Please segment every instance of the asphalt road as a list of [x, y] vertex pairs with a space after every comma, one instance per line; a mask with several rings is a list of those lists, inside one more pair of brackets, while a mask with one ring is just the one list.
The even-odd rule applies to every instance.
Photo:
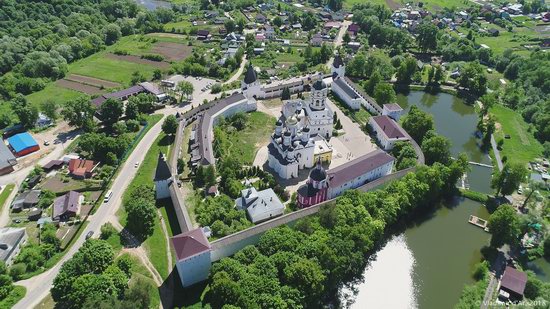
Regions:
[[[88, 224], [84, 230], [60, 261], [51, 269], [41, 274], [26, 280], [20, 281], [15, 284], [27, 287], [27, 293], [24, 298], [17, 303], [13, 308], [18, 309], [25, 309], [32, 308], [38, 304], [49, 292], [52, 286], [54, 280], [60, 269], [62, 264], [73, 256], [83, 244], [87, 233], [93, 230], [95, 238], [99, 236], [100, 227], [109, 220], [110, 216], [114, 216], [121, 203], [122, 196], [127, 187], [136, 174], [137, 170], [134, 166], [134, 162], [142, 162], [150, 146], [161, 132], [162, 119], [148, 131], [130, 155], [122, 167], [112, 186], [113, 194], [109, 202], [104, 204], [99, 207], [94, 215], [88, 220]], [[166, 109], [166, 113], [174, 111]]]
[[[68, 251], [56, 265], [47, 271], [29, 279], [16, 282], [16, 284], [26, 287], [27, 293], [24, 298], [17, 303], [13, 308], [16, 309], [27, 309], [35, 307], [49, 292], [62, 264], [73, 256], [83, 244], [87, 233], [93, 230], [94, 234], [93, 237], [98, 237], [101, 226], [112, 219], [115, 215], [122, 202], [122, 196], [131, 181], [135, 176], [138, 169], [134, 167], [135, 162], [142, 162], [147, 152], [158, 136], [161, 133], [163, 120], [159, 120], [144, 136], [122, 166], [111, 187], [113, 194], [109, 202], [101, 204], [95, 214], [88, 219], [88, 224], [84, 230], [68, 250]], [[30, 170], [30, 168], [18, 171], [14, 178], [13, 174], [0, 178], [0, 185], [5, 181], [12, 184], [16, 179], [20, 185]], [[68, 144], [58, 147], [47, 156], [40, 160], [39, 164], [44, 164], [50, 160], [58, 158], [63, 154], [64, 147]], [[174, 114], [178, 111], [183, 113], [191, 109], [192, 104], [188, 104], [183, 107], [171, 107], [158, 111], [164, 115]], [[193, 103], [198, 103], [204, 100], [212, 100], [216, 97], [208, 91], [199, 94], [193, 98]]]

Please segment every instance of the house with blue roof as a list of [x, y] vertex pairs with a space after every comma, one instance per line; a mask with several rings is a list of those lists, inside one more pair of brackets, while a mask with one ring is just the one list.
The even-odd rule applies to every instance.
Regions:
[[16, 156], [20, 157], [39, 150], [40, 148], [38, 144], [31, 135], [27, 132], [23, 132], [15, 135], [9, 138], [8, 139], [8, 143], [12, 151]]

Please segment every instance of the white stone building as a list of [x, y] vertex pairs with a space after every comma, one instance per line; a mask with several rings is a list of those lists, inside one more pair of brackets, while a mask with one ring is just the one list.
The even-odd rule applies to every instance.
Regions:
[[386, 115], [378, 116], [369, 118], [369, 124], [374, 132], [379, 143], [384, 150], [389, 151], [393, 148], [396, 142], [409, 140], [406, 133], [393, 119]]
[[329, 184], [327, 195], [329, 199], [335, 198], [344, 192], [344, 191], [357, 188], [371, 181], [387, 175], [391, 173], [395, 159], [387, 153], [381, 150], [376, 150], [354, 160], [350, 161], [331, 170], [327, 171]]
[[167, 163], [164, 155], [160, 152], [159, 153], [157, 164], [154, 181], [155, 185], [155, 193], [156, 199], [162, 199], [170, 197], [169, 187], [172, 182], [172, 175], [169, 167]]
[[177, 258], [176, 267], [183, 287], [187, 287], [207, 279], [211, 265], [211, 246], [202, 228], [199, 228], [177, 235], [171, 238], [172, 245], [175, 251]]
[[[283, 106], [282, 115], [277, 122], [275, 131], [271, 138], [271, 142], [268, 147], [268, 162], [270, 167], [282, 178], [286, 179], [293, 178], [298, 176], [298, 170], [306, 168], [310, 168], [314, 166], [316, 157], [322, 157], [324, 161], [330, 160], [331, 156], [327, 152], [332, 152], [332, 148], [328, 147], [316, 147], [316, 143], [320, 145], [325, 145], [318, 139], [327, 139], [332, 136], [333, 124], [333, 112], [326, 104], [326, 99], [328, 91], [327, 85], [319, 78], [312, 86], [311, 94], [308, 100], [289, 100]], [[316, 148], [319, 153], [316, 154]]]
[[382, 115], [386, 115], [395, 120], [395, 121], [399, 121], [400, 118], [403, 113], [403, 109], [397, 104], [396, 103], [392, 103], [390, 104], [384, 104], [383, 107]]
[[237, 209], [241, 209], [246, 211], [249, 218], [255, 224], [283, 215], [285, 207], [271, 188], [262, 191], [258, 191], [252, 186], [249, 187], [241, 191], [241, 197], [235, 200], [235, 202]]

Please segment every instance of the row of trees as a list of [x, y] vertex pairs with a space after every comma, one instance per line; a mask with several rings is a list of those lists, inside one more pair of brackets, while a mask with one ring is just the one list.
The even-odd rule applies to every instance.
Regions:
[[376, 241], [382, 237], [385, 230], [399, 219], [429, 208], [440, 199], [454, 192], [454, 184], [465, 170], [453, 162], [449, 167], [437, 163], [430, 167], [420, 167], [418, 172], [409, 174], [400, 180], [393, 182], [382, 190], [364, 193], [352, 190], [339, 197], [334, 205], [328, 205], [322, 208], [319, 215], [300, 220], [292, 228], [285, 226], [267, 231], [256, 246], [249, 246], [238, 252], [231, 258], [226, 258], [213, 265], [210, 277], [210, 288], [204, 299], [213, 309], [229, 305], [239, 307], [321, 307], [323, 303], [334, 300], [339, 287], [344, 283], [358, 277], [362, 272]]
[[51, 295], [59, 308], [136, 308], [147, 309], [150, 304], [149, 290], [156, 288], [142, 279], [132, 278], [132, 262], [126, 255], [115, 260], [115, 252], [107, 240], [91, 239], [86, 241], [76, 254], [69, 260], [62, 265], [59, 273], [54, 280]]
[[45, 80], [62, 78], [67, 71], [67, 64], [95, 53], [114, 43], [123, 36], [138, 33], [145, 33], [162, 30], [163, 24], [173, 20], [175, 16], [171, 10], [163, 9], [152, 11], [144, 11], [132, 0], [110, 0], [100, 2], [87, 0], [59, 5], [45, 2], [5, 0], [0, 8], [0, 15], [4, 16], [0, 30], [0, 74], [11, 73], [0, 77], [0, 94], [7, 100], [19, 93], [27, 94], [44, 88]]

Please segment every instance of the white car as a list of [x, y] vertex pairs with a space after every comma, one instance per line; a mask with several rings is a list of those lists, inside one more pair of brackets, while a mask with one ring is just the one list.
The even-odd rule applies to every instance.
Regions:
[[139, 165], [139, 160], [137, 163], [136, 161], [134, 166], [136, 169]]

